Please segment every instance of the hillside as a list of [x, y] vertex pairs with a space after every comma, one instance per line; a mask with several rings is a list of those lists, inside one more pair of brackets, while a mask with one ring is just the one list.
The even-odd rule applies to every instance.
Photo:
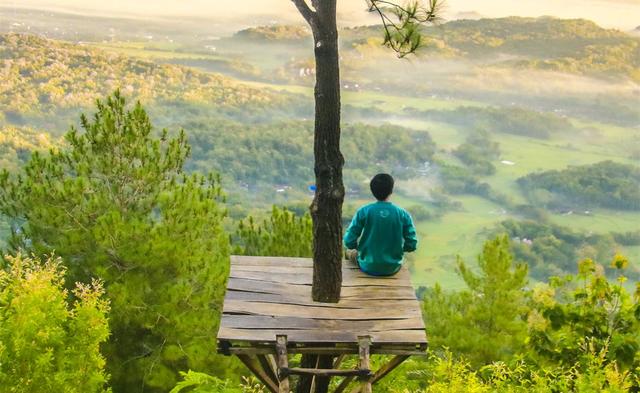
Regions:
[[[546, 17], [535, 18], [508, 17], [495, 19], [465, 20], [454, 20], [435, 27], [424, 28], [425, 47], [420, 57], [432, 58], [460, 59], [495, 66], [557, 71], [576, 74], [610, 78], [616, 76], [640, 80], [640, 39], [618, 30], [603, 28], [591, 21], [581, 19], [569, 20]], [[380, 25], [342, 29], [340, 33], [343, 48], [348, 52], [354, 51], [366, 58], [387, 57], [389, 53], [381, 49], [382, 38]], [[287, 42], [297, 45], [307, 44], [309, 38], [306, 30], [293, 26], [271, 26], [245, 29], [228, 40], [247, 37], [260, 40], [266, 45]]]
[[[343, 40], [353, 43], [343, 54], [343, 122], [342, 150], [346, 158], [345, 180], [348, 196], [344, 212], [346, 223], [358, 205], [368, 202], [366, 180], [373, 172], [390, 171], [398, 180], [397, 201], [412, 212], [425, 243], [413, 260], [412, 269], [416, 283], [427, 284], [437, 280], [454, 286], [460, 283], [453, 270], [457, 254], [469, 259], [487, 237], [505, 220], [533, 219], [548, 229], [578, 232], [581, 241], [569, 242], [571, 235], [554, 239], [544, 234], [534, 248], [522, 251], [536, 280], [570, 269], [576, 256], [596, 255], [607, 258], [620, 249], [632, 257], [640, 254], [640, 245], [636, 241], [621, 243], [618, 235], [637, 230], [638, 211], [624, 212], [605, 204], [588, 209], [590, 214], [564, 215], [565, 211], [581, 211], [582, 203], [571, 196], [563, 200], [562, 209], [542, 204], [516, 182], [529, 174], [564, 170], [570, 166], [588, 166], [604, 160], [637, 166], [639, 112], [631, 106], [637, 85], [620, 76], [604, 80], [548, 72], [524, 73], [495, 52], [496, 63], [482, 59], [463, 44], [467, 23], [444, 25], [461, 31], [439, 38], [440, 60], [428, 46], [424, 54], [410, 62], [398, 60], [374, 43], [379, 31], [372, 27], [343, 30]], [[12, 172], [35, 150], [47, 149], [78, 117], [95, 100], [119, 86], [128, 98], [140, 99], [149, 110], [156, 130], [165, 127], [173, 134], [183, 127], [193, 147], [185, 169], [200, 172], [215, 171], [221, 174], [232, 219], [264, 214], [272, 204], [285, 205], [300, 213], [307, 209], [312, 181], [312, 102], [310, 50], [303, 30], [276, 27], [249, 29], [227, 39], [202, 41], [215, 46], [215, 54], [204, 54], [205, 48], [161, 41], [68, 43], [19, 34], [1, 35], [2, 78], [0, 127], [12, 135], [0, 142], [0, 161]], [[511, 18], [493, 21], [504, 27], [491, 35], [505, 39], [502, 50], [512, 47], [511, 60], [518, 56], [517, 48], [505, 44], [518, 39], [518, 25], [564, 24], [568, 41], [619, 40], [623, 35], [583, 22]], [[240, 74], [230, 70], [224, 75], [206, 69], [224, 63], [260, 70], [247, 80], [232, 79]], [[552, 34], [541, 26], [523, 41], [539, 45]], [[477, 49], [489, 41], [478, 38]], [[279, 39], [294, 31], [292, 40]], [[195, 64], [195, 69], [173, 63]], [[491, 36], [488, 26], [481, 35]]]
[[204, 73], [187, 67], [152, 62], [103, 51], [84, 45], [76, 45], [23, 34], [2, 34], [0, 38], [0, 59], [2, 63], [0, 70], [0, 105], [8, 121], [17, 121], [25, 115], [48, 113], [55, 110], [87, 106], [97, 98], [120, 88], [125, 94], [133, 94], [135, 98], [148, 102], [177, 100], [194, 103], [209, 103], [221, 108], [237, 108], [250, 104], [257, 107], [261, 106], [280, 105], [287, 101], [287, 96], [238, 84], [219, 74]]

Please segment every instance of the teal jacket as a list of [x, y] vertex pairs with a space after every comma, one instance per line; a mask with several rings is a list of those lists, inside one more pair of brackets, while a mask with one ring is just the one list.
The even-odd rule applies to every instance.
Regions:
[[378, 201], [362, 207], [357, 211], [344, 237], [344, 243], [347, 249], [358, 249], [358, 260], [361, 270], [368, 274], [381, 276], [395, 274], [401, 267], [403, 260], [403, 253], [415, 251], [417, 246], [416, 231], [409, 213], [390, 202]]

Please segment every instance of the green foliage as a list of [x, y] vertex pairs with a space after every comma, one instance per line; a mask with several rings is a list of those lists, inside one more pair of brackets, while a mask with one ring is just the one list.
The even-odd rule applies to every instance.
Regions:
[[458, 260], [458, 272], [466, 285], [466, 289], [458, 293], [452, 294], [445, 293], [439, 286], [425, 294], [423, 308], [428, 334], [433, 348], [447, 347], [458, 355], [466, 354], [473, 365], [487, 364], [494, 361], [508, 359], [523, 348], [526, 335], [526, 298], [523, 289], [527, 282], [527, 265], [514, 264], [509, 248], [509, 239], [505, 236], [500, 236], [485, 243], [482, 254], [478, 256], [478, 273], [473, 272], [463, 261]]
[[177, 384], [169, 393], [191, 392], [196, 393], [242, 393], [243, 389], [231, 387], [229, 381], [224, 381], [206, 374], [192, 371], [179, 373], [184, 379]]
[[[583, 233], [575, 231], [570, 228], [548, 223], [525, 220], [521, 221], [511, 220], [502, 221], [496, 231], [500, 233], [506, 232], [511, 237], [511, 249], [517, 259], [528, 264], [531, 276], [540, 280], [546, 280], [553, 276], [577, 273], [576, 261], [586, 257], [596, 260], [607, 260], [613, 257], [615, 249], [620, 249], [622, 245], [633, 246], [640, 245], [640, 240], [635, 233], [611, 234]], [[638, 268], [630, 267], [627, 274], [631, 277], [638, 277]], [[615, 270], [609, 267], [604, 267], [608, 273], [613, 274]]]
[[452, 152], [453, 154], [460, 159], [463, 163], [467, 165], [472, 172], [477, 175], [482, 175], [486, 176], [495, 174], [496, 170], [493, 162], [499, 158], [500, 154], [499, 144], [491, 140], [489, 134], [485, 131], [479, 131], [470, 135], [465, 142]]
[[29, 393], [65, 392], [72, 393], [104, 393], [112, 391], [106, 388], [108, 377], [104, 370], [105, 360], [100, 351], [100, 347], [109, 337], [109, 329], [107, 318], [110, 303], [103, 297], [104, 292], [101, 281], [94, 280], [89, 284], [76, 283], [71, 293], [65, 287], [65, 270], [60, 259], [49, 257], [42, 262], [36, 258], [29, 258], [19, 255], [6, 258], [5, 270], [0, 270], [0, 384], [2, 392]]
[[[289, 185], [304, 190], [314, 180], [313, 167], [308, 163], [313, 162], [313, 126], [310, 122], [296, 121], [280, 122], [262, 125], [250, 125], [218, 120], [185, 120], [185, 126], [190, 132], [189, 138], [193, 148], [193, 161], [189, 168], [197, 170], [217, 170], [252, 191], [262, 184], [267, 184], [273, 194], [275, 185]], [[363, 124], [343, 125], [341, 136], [341, 149], [346, 159], [344, 173], [346, 186], [351, 189], [359, 187], [364, 179], [368, 178], [382, 167], [389, 168], [397, 178], [408, 178], [416, 175], [424, 163], [430, 161], [435, 151], [435, 146], [428, 133], [386, 124], [376, 127]]]
[[530, 338], [529, 344], [536, 356], [544, 362], [569, 366], [581, 361], [585, 348], [596, 353], [607, 353], [602, 362], [613, 363], [623, 370], [638, 370], [640, 363], [640, 299], [631, 295], [622, 285], [627, 279], [621, 274], [628, 264], [627, 259], [617, 254], [610, 265], [620, 272], [616, 283], [609, 282], [603, 274], [603, 268], [588, 258], [580, 262], [577, 275], [552, 280], [549, 285], [541, 284], [535, 287], [532, 296], [532, 312], [529, 317]]
[[596, 164], [572, 167], [562, 170], [553, 170], [540, 173], [534, 173], [518, 179], [518, 183], [531, 199], [536, 190], [546, 190], [552, 194], [552, 198], [547, 201], [547, 207], [554, 208], [578, 208], [591, 205], [626, 210], [640, 210], [640, 167], [608, 161], [603, 161]]
[[73, 127], [65, 137], [68, 148], [45, 155], [34, 154], [20, 175], [15, 177], [5, 172], [0, 176], [0, 211], [7, 216], [18, 230], [13, 233], [10, 245], [13, 249], [26, 249], [41, 255], [55, 250], [66, 262], [70, 279], [83, 281], [95, 275], [103, 280], [112, 305], [110, 316], [112, 336], [105, 348], [114, 389], [118, 391], [137, 391], [145, 386], [145, 391], [164, 391], [175, 384], [178, 371], [190, 368], [225, 373], [226, 363], [212, 354], [215, 344], [225, 280], [228, 271], [229, 241], [222, 228], [225, 212], [221, 206], [223, 196], [216, 176], [184, 175], [181, 169], [190, 151], [183, 132], [171, 139], [165, 131], [155, 138], [149, 118], [139, 103], [128, 111], [123, 97], [117, 93], [97, 103], [97, 112], [91, 119], [81, 116], [82, 133]]
[[439, 21], [443, 2], [439, 0], [429, 0], [427, 7], [423, 6], [421, 1], [411, 1], [401, 5], [392, 1], [380, 0], [366, 0], [369, 7], [369, 12], [374, 12], [378, 14], [383, 25], [384, 37], [383, 45], [387, 46], [397, 53], [399, 57], [403, 57], [409, 54], [415, 53], [422, 43], [421, 26]]
[[280, 25], [270, 25], [268, 26], [261, 26], [244, 29], [237, 32], [233, 37], [252, 41], [290, 41], [311, 40], [311, 33], [306, 26]]
[[179, 393], [183, 392], [198, 393], [265, 393], [267, 389], [263, 385], [259, 383], [255, 377], [248, 378], [242, 377], [242, 383], [238, 385], [230, 383], [228, 380], [224, 380], [202, 373], [190, 371], [186, 373], [181, 372], [181, 375], [184, 379], [177, 384], [169, 393]]
[[441, 180], [443, 187], [443, 191], [452, 194], [470, 194], [479, 196], [505, 207], [510, 207], [512, 204], [511, 200], [505, 195], [494, 190], [487, 182], [483, 182], [476, 174], [472, 173], [470, 168], [455, 165], [451, 165], [444, 162], [439, 162], [438, 167], [441, 176]]
[[[520, 360], [511, 365], [499, 361], [486, 366], [479, 370], [475, 370], [465, 360], [454, 357], [452, 353], [448, 351], [440, 356], [432, 355], [429, 361], [419, 373], [423, 379], [421, 383], [426, 388], [415, 391], [427, 393], [494, 393], [565, 392], [588, 393], [598, 392], [621, 393], [630, 391], [632, 387], [632, 377], [628, 372], [620, 371], [614, 364], [608, 364], [603, 360], [607, 353], [601, 353], [590, 351], [584, 353], [585, 364], [581, 366], [569, 367], [556, 367], [539, 369], [533, 365]], [[409, 392], [400, 388], [394, 392]]]
[[235, 234], [237, 241], [234, 252], [244, 255], [273, 256], [312, 257], [312, 220], [308, 212], [301, 216], [297, 216], [292, 212], [284, 208], [273, 206], [271, 215], [260, 224], [257, 224], [251, 216], [245, 220], [241, 220]]
[[591, 21], [580, 19], [563, 20], [549, 17], [534, 18], [508, 17], [507, 18], [453, 21], [444, 25], [442, 30], [433, 32], [434, 37], [442, 40], [444, 44], [469, 57], [480, 57], [489, 58], [499, 53], [522, 56], [522, 60], [505, 63], [513, 66], [602, 76], [621, 75], [639, 80], [638, 67], [640, 63], [640, 39], [613, 29], [603, 29]]
[[55, 147], [62, 141], [55, 140], [46, 132], [37, 131], [28, 127], [0, 126], [0, 168], [13, 172], [17, 170], [19, 166], [27, 162], [33, 150], [42, 152]]
[[135, 92], [137, 98], [145, 101], [178, 99], [185, 102], [202, 102], [219, 107], [237, 107], [247, 105], [266, 105], [287, 102], [282, 95], [271, 94], [267, 91], [239, 85], [218, 74], [200, 72], [190, 68], [133, 59], [80, 45], [75, 45], [49, 40], [33, 35], [10, 34], [0, 34], [0, 59], [7, 59], [0, 88], [0, 104], [9, 120], [31, 114], [51, 113], [62, 108], [84, 107], [95, 99], [106, 95], [118, 87], [129, 93]]

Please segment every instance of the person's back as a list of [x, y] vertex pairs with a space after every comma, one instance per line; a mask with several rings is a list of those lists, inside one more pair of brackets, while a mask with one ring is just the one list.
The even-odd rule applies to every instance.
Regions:
[[378, 174], [371, 180], [371, 190], [378, 201], [362, 207], [357, 211], [343, 239], [351, 260], [356, 258], [361, 270], [372, 275], [393, 275], [401, 268], [404, 252], [415, 251], [417, 245], [416, 232], [410, 215], [403, 209], [388, 201], [389, 196], [393, 190], [393, 178], [387, 174]]

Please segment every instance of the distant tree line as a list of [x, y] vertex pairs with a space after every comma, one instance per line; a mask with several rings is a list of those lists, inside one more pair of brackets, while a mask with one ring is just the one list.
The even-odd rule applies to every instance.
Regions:
[[[571, 228], [548, 223], [526, 220], [521, 221], [510, 219], [500, 223], [495, 230], [498, 233], [505, 233], [511, 238], [510, 247], [516, 260], [524, 262], [528, 265], [531, 276], [539, 280], [546, 280], [551, 277], [575, 272], [576, 266], [576, 261], [586, 258], [597, 260], [610, 260], [622, 246], [640, 246], [640, 231], [621, 233], [593, 233], [589, 234], [572, 230]], [[629, 277], [637, 279], [640, 275], [640, 268], [636, 266], [630, 266], [627, 273]], [[615, 270], [605, 265], [607, 274], [612, 274]]]
[[472, 107], [465, 106], [450, 110], [430, 110], [424, 111], [408, 110], [404, 113], [429, 120], [444, 122], [472, 129], [484, 130], [490, 133], [501, 133], [526, 136], [541, 139], [547, 139], [556, 134], [569, 133], [575, 129], [569, 120], [552, 113], [542, 112], [516, 107]]
[[518, 184], [532, 202], [550, 208], [573, 210], [574, 209], [587, 209], [591, 206], [625, 210], [640, 210], [640, 167], [611, 161], [603, 161], [596, 164], [572, 167], [562, 170], [554, 170], [530, 174], [518, 179]]

